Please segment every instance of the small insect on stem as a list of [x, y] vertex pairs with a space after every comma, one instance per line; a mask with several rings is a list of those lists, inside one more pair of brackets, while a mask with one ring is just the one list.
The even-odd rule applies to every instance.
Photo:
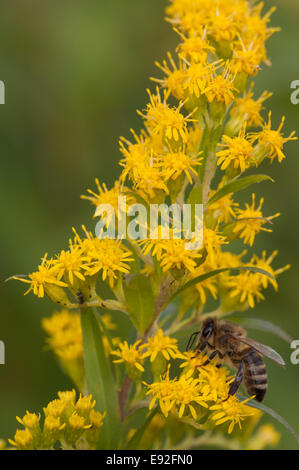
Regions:
[[76, 294], [79, 305], [81, 305], [85, 303], [85, 298], [83, 293], [80, 290], [76, 292]]

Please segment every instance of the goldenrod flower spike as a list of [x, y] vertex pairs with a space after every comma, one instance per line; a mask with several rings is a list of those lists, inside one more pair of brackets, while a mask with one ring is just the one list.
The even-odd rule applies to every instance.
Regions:
[[27, 412], [23, 419], [17, 418], [18, 422], [26, 428], [23, 430], [17, 430], [13, 440], [9, 439], [10, 444], [20, 450], [45, 449], [52, 449], [55, 447], [66, 449], [73, 449], [83, 447], [88, 445], [92, 448], [96, 448], [100, 433], [106, 413], [101, 414], [100, 412], [93, 410], [96, 404], [91, 395], [87, 396], [80, 395], [79, 399], [76, 402], [76, 390], [70, 391], [58, 392], [58, 398], [50, 402], [44, 409], [44, 417], [41, 421], [41, 416], [36, 414]]
[[[266, 425], [254, 431], [262, 413], [247, 405], [247, 400], [240, 401], [230, 388], [235, 378], [226, 365], [229, 359], [213, 349], [213, 341], [204, 348], [184, 352], [184, 343], [191, 331], [196, 347], [201, 321], [211, 316], [219, 318], [248, 310], [265, 298], [265, 290], [271, 285], [277, 292], [279, 275], [291, 266], [273, 267], [277, 251], [256, 253], [253, 248], [259, 232], [271, 233], [277, 213], [266, 218], [262, 209], [264, 198], [252, 194], [251, 201], [241, 206], [237, 198], [239, 190], [263, 179], [262, 175], [247, 175], [248, 171], [263, 163], [285, 160], [285, 144], [296, 139], [294, 132], [284, 136], [284, 116], [277, 128], [272, 125], [272, 112], [268, 111], [268, 119], [263, 115], [265, 102], [273, 93], [265, 91], [255, 98], [252, 79], [270, 62], [267, 56], [267, 39], [279, 29], [268, 25], [274, 8], [263, 14], [263, 3], [246, 0], [168, 0], [166, 15], [177, 36], [178, 45], [157, 64], [162, 76], [153, 79], [156, 88], [147, 90], [148, 102], [139, 114], [143, 125], [139, 131], [130, 130], [131, 137], [120, 137], [120, 176], [110, 187], [96, 178], [96, 190], [89, 189], [83, 197], [95, 207], [93, 217], [99, 218], [96, 230], [73, 231], [73, 236], [56, 256], [45, 255], [36, 270], [27, 276], [12, 276], [29, 286], [28, 291], [41, 298], [46, 295], [63, 309], [42, 321], [47, 346], [54, 354], [79, 391], [58, 392], [58, 396], [44, 407], [42, 416], [29, 412], [17, 421], [22, 427], [9, 442], [16, 449], [94, 449], [111, 442], [116, 449], [129, 448], [136, 438], [135, 410], [148, 406], [149, 414], [140, 425], [145, 432], [138, 446], [158, 449], [173, 442], [184, 447], [209, 445], [215, 435], [222, 446], [249, 449], [276, 445], [279, 437], [275, 429]], [[146, 211], [146, 220], [141, 220], [142, 236], [125, 239], [122, 229], [129, 228], [132, 204]], [[202, 217], [195, 210], [188, 228], [181, 217], [188, 204], [201, 209]], [[195, 231], [201, 227], [200, 243], [195, 244]], [[249, 246], [250, 253], [238, 248], [241, 242]], [[119, 313], [127, 317], [121, 322]], [[169, 214], [162, 213], [166, 206]]]

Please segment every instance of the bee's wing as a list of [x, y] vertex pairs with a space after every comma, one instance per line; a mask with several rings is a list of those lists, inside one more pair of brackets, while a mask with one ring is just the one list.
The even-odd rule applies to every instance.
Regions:
[[285, 363], [282, 357], [274, 350], [268, 346], [267, 346], [247, 337], [231, 335], [232, 334], [228, 335], [230, 336], [234, 339], [248, 345], [249, 346], [266, 357], [272, 360], [279, 365], [284, 366], [285, 366]]

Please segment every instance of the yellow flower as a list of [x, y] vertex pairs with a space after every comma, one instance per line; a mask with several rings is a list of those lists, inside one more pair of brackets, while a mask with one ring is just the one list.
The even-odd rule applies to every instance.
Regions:
[[[180, 366], [180, 368], [184, 368], [184, 373], [186, 377], [192, 376], [196, 370], [197, 370], [207, 361], [208, 357], [207, 355], [202, 353], [200, 354], [195, 354], [194, 350], [190, 350], [192, 351], [185, 351], [184, 353], [180, 353], [178, 357], [182, 360], [184, 361]], [[196, 341], [195, 344], [196, 346]]]
[[266, 446], [276, 447], [281, 437], [280, 433], [276, 430], [272, 424], [265, 424], [260, 427], [253, 437], [251, 437], [249, 441], [248, 450], [263, 450]]
[[90, 428], [85, 431], [85, 436], [87, 441], [91, 447], [92, 448], [96, 449], [97, 445], [99, 441], [101, 427], [103, 426], [103, 423], [106, 413], [101, 414], [101, 413], [93, 409], [90, 411], [89, 418], [89, 422], [91, 426]]
[[[275, 278], [280, 274], [290, 268], [289, 264], [279, 269], [274, 270], [271, 265], [272, 262], [278, 253], [277, 249], [267, 258], [265, 249], [262, 253], [262, 257], [260, 259], [257, 255], [253, 255], [252, 259], [250, 264], [255, 265], [259, 268], [264, 270], [270, 274]], [[260, 276], [261, 285], [264, 289], [267, 288], [269, 283], [271, 283], [275, 290], [278, 290], [278, 286], [277, 281], [267, 276], [260, 274], [256, 273], [256, 276]]]
[[[202, 305], [205, 305], [207, 301], [208, 295], [209, 293], [216, 300], [218, 291], [217, 285], [217, 281], [215, 277], [210, 277], [196, 284], [195, 287], [198, 292], [200, 300]], [[205, 274], [212, 270], [209, 261], [197, 267], [191, 275], [189, 280]]]
[[225, 367], [217, 368], [217, 360], [215, 360], [204, 366], [199, 369], [199, 377], [202, 382], [202, 393], [207, 396], [208, 396], [210, 400], [216, 402], [223, 399], [227, 398], [229, 389], [229, 370]]
[[103, 281], [107, 279], [111, 288], [113, 288], [115, 281], [120, 273], [128, 273], [130, 269], [127, 263], [133, 260], [131, 256], [131, 252], [126, 249], [120, 240], [116, 240], [107, 238], [102, 239], [96, 238], [83, 227], [86, 237], [83, 241], [76, 232], [75, 244], [78, 244], [87, 258], [89, 259], [85, 267], [85, 274], [92, 276], [101, 272]]
[[164, 335], [163, 330], [159, 329], [155, 335], [151, 337], [149, 337], [147, 343], [143, 344], [139, 349], [146, 349], [146, 352], [144, 353], [144, 357], [150, 357], [150, 362], [154, 362], [158, 355], [162, 355], [168, 362], [172, 358], [176, 358], [178, 354], [177, 340], [168, 336], [169, 335]]
[[90, 411], [89, 418], [90, 424], [94, 427], [99, 428], [103, 425], [103, 421], [106, 414], [106, 412], [102, 414], [99, 412], [93, 409]]
[[254, 45], [251, 41], [250, 45], [247, 49], [241, 41], [241, 47], [234, 49], [233, 60], [231, 66], [232, 73], [236, 74], [242, 72], [252, 76], [256, 76], [260, 68], [259, 65], [261, 62], [263, 57], [260, 52], [258, 43]]
[[226, 135], [222, 137], [223, 141], [220, 145], [227, 148], [223, 150], [217, 152], [217, 163], [223, 171], [230, 167], [236, 170], [243, 172], [251, 166], [255, 162], [254, 157], [254, 149], [251, 143], [247, 139], [245, 135], [245, 125], [237, 137], [232, 138]]
[[117, 356], [120, 358], [113, 361], [115, 363], [125, 363], [128, 365], [133, 366], [141, 372], [144, 372], [144, 367], [141, 365], [144, 361], [144, 355], [141, 350], [142, 349], [140, 346], [141, 340], [137, 340], [133, 345], [128, 345], [127, 341], [119, 344], [119, 350], [113, 351], [110, 353]]
[[49, 415], [45, 417], [43, 430], [43, 447], [46, 448], [52, 447], [57, 440], [59, 439], [60, 435], [66, 426], [66, 423], [61, 423], [61, 421], [60, 417], [55, 417], [51, 415]]
[[231, 276], [225, 281], [225, 285], [230, 289], [229, 296], [234, 299], [235, 297], [242, 305], [247, 301], [249, 305], [252, 309], [255, 304], [255, 298], [257, 301], [264, 300], [264, 296], [260, 292], [262, 288], [261, 275], [257, 275], [256, 273], [245, 272], [235, 276]]
[[31, 413], [28, 411], [26, 411], [26, 414], [22, 419], [17, 416], [16, 418], [18, 422], [24, 426], [24, 427], [30, 431], [32, 438], [32, 443], [35, 447], [39, 446], [41, 436], [40, 421], [40, 414], [38, 415], [34, 414], [36, 413]]
[[15, 276], [13, 278], [25, 283], [29, 283], [30, 285], [29, 289], [25, 292], [25, 296], [32, 290], [35, 295], [41, 298], [44, 297], [45, 291], [47, 293], [51, 292], [52, 286], [56, 286], [67, 287], [67, 283], [60, 281], [57, 277], [57, 266], [53, 265], [53, 259], [47, 260], [47, 253], [43, 258], [40, 266], [38, 266], [38, 271], [29, 274], [29, 279], [25, 279], [21, 277]]
[[210, 33], [213, 38], [216, 42], [225, 41], [233, 41], [237, 34], [237, 29], [238, 25], [235, 21], [235, 16], [231, 14], [227, 14], [225, 10], [223, 11], [219, 9], [215, 10], [215, 12], [211, 13], [210, 21], [211, 19]]
[[17, 420], [26, 427], [24, 431], [17, 430], [14, 439], [9, 441], [12, 445], [18, 449], [52, 449], [55, 443], [59, 443], [61, 448], [65, 448], [65, 443], [68, 446], [76, 446], [79, 438], [85, 433], [87, 442], [94, 448], [94, 444], [98, 442], [99, 432], [102, 425], [106, 413], [102, 414], [93, 410], [95, 403], [91, 395], [87, 396], [80, 395], [76, 403], [76, 390], [70, 391], [58, 392], [58, 398], [51, 401], [44, 409], [44, 417], [42, 429], [40, 427], [40, 417], [33, 413], [27, 412], [25, 416], [21, 419], [17, 417]]
[[196, 171], [193, 167], [201, 165], [202, 156], [199, 159], [199, 155], [203, 152], [198, 153], [196, 156], [191, 156], [187, 155], [184, 151], [178, 151], [176, 152], [171, 150], [167, 153], [158, 157], [158, 165], [162, 168], [162, 173], [166, 180], [170, 179], [175, 180], [182, 174], [186, 176], [190, 184], [192, 184], [192, 174], [197, 175]]
[[193, 63], [205, 62], [207, 58], [208, 53], [214, 53], [215, 49], [208, 41], [206, 36], [206, 31], [202, 30], [202, 34], [195, 35], [187, 37], [178, 30], [176, 29], [174, 30], [178, 33], [182, 40], [182, 42], [178, 45], [176, 50], [181, 58], [189, 60]]
[[65, 402], [59, 399], [55, 399], [50, 402], [49, 403], [44, 409], [44, 412], [45, 416], [49, 416], [50, 415], [57, 418], [57, 417], [61, 417], [64, 413], [65, 409], [67, 405]]
[[167, 417], [171, 409], [174, 404], [173, 393], [175, 385], [175, 379], [169, 379], [169, 367], [166, 373], [163, 377], [162, 376], [160, 381], [149, 384], [144, 383], [148, 388], [146, 395], [152, 395], [152, 397], [149, 406], [149, 410], [153, 409], [157, 400], [159, 401], [159, 405], [162, 412], [165, 417]]
[[158, 261], [159, 261], [163, 272], [168, 272], [169, 270], [173, 270], [177, 273], [187, 271], [194, 272], [198, 259], [202, 258], [202, 254], [196, 250], [187, 250], [185, 246], [187, 242], [181, 238], [175, 238], [176, 232], [166, 226], [159, 226], [156, 229], [155, 233], [151, 234], [151, 238], [144, 240], [140, 240], [138, 244], [143, 245], [142, 250], [145, 255], [151, 251], [152, 251], [152, 256], [156, 256]]
[[193, 273], [196, 267], [196, 260], [202, 258], [202, 254], [194, 250], [185, 250], [185, 240], [178, 239], [176, 240], [165, 240], [161, 242], [161, 245], [163, 250], [160, 258], [160, 262], [163, 272], [167, 272], [171, 269], [175, 269], [179, 271], [186, 269]]
[[227, 244], [226, 238], [217, 231], [217, 227], [215, 230], [205, 227], [204, 226], [203, 235], [204, 247], [207, 253], [208, 257], [207, 264], [215, 265], [216, 261], [216, 259], [220, 250], [220, 248], [223, 244]]
[[52, 415], [49, 415], [45, 417], [44, 424], [44, 433], [55, 434], [65, 428], [66, 423], [61, 424], [60, 418]]
[[88, 430], [91, 426], [91, 424], [85, 424], [85, 418], [80, 416], [75, 412], [72, 412], [74, 413], [70, 416], [66, 425], [64, 436], [66, 443], [70, 445], [74, 444], [80, 437], [87, 428]]
[[212, 405], [209, 410], [216, 410], [211, 419], [214, 421], [216, 426], [220, 425], [226, 422], [230, 421], [228, 429], [228, 434], [231, 434], [234, 428], [234, 426], [238, 424], [241, 430], [241, 423], [246, 417], [253, 416], [256, 411], [244, 404], [250, 400], [250, 398], [240, 402], [236, 396], [230, 396], [226, 401], [222, 401], [220, 404]]
[[186, 69], [184, 83], [183, 85], [185, 90], [188, 92], [188, 96], [198, 98], [203, 95], [207, 87], [209, 79], [211, 73], [211, 69], [212, 65], [201, 62], [192, 64]]
[[222, 103], [228, 106], [233, 101], [235, 88], [233, 84], [233, 78], [229, 74], [228, 70], [224, 70], [221, 74], [217, 75], [215, 72], [210, 77], [208, 85], [203, 91], [207, 98], [210, 103]]
[[92, 395], [86, 396], [82, 396], [82, 394], [80, 394], [80, 396], [78, 400], [75, 405], [75, 409], [79, 416], [83, 417], [87, 419], [88, 418], [91, 411], [95, 406], [96, 402], [92, 399]]
[[[94, 217], [98, 216], [98, 207], [106, 204], [112, 206], [117, 217], [119, 217], [119, 208], [121, 212], [125, 212], [126, 208], [122, 205], [122, 201], [119, 197], [126, 196], [126, 202], [129, 204], [133, 202], [133, 198], [125, 192], [126, 188], [122, 186], [119, 181], [115, 182], [113, 187], [109, 191], [105, 183], [101, 185], [97, 177], [95, 180], [98, 192], [98, 194], [93, 191], [88, 189], [89, 196], [82, 195], [81, 198], [91, 201], [92, 204], [96, 206]], [[100, 216], [107, 217], [107, 226], [111, 220], [106, 212], [101, 212]]]
[[[261, 11], [264, 6], [262, 2], [256, 5], [255, 5], [252, 11], [252, 14], [248, 16], [244, 30], [245, 35], [242, 37], [247, 41], [251, 41], [254, 37], [259, 40], [261, 45], [261, 49], [264, 49], [263, 45], [266, 40], [274, 33], [281, 30], [278, 28], [273, 27], [269, 28], [267, 26], [270, 20], [270, 16], [277, 8], [273, 7], [263, 16], [261, 15]], [[262, 60], [266, 60], [265, 56]]]
[[[239, 205], [233, 201], [231, 194], [227, 194], [213, 203], [209, 205], [206, 211], [206, 215], [212, 213], [213, 218], [215, 222], [220, 223], [224, 222], [226, 225], [231, 219], [235, 218], [235, 208]], [[209, 198], [213, 198], [212, 197], [217, 191], [210, 191]], [[222, 187], [219, 185], [218, 190]]]
[[177, 66], [170, 52], [168, 52], [167, 56], [170, 66], [168, 64], [166, 60], [164, 60], [161, 65], [159, 62], [155, 62], [155, 65], [167, 76], [163, 79], [150, 78], [155, 82], [156, 82], [161, 86], [166, 89], [167, 93], [170, 93], [180, 101], [185, 99], [185, 93], [184, 89], [183, 84], [185, 77], [185, 68], [181, 61], [179, 62], [179, 66]]
[[206, 402], [210, 398], [202, 393], [202, 387], [199, 379], [195, 379], [189, 376], [183, 374], [179, 378], [175, 383], [175, 389], [173, 395], [175, 401], [175, 405], [178, 407], [179, 419], [183, 416], [186, 408], [190, 413], [195, 421], [197, 417], [196, 405], [200, 405], [201, 407], [208, 408], [208, 404]]
[[34, 448], [32, 435], [28, 428], [27, 428], [23, 430], [17, 430], [14, 437], [14, 441], [10, 439], [8, 439], [9, 443], [15, 447], [19, 450], [33, 450]]
[[63, 402], [66, 406], [71, 407], [74, 405], [76, 397], [76, 391], [77, 390], [73, 389], [70, 391], [59, 391], [58, 394], [59, 399]]
[[38, 417], [35, 413], [31, 413], [27, 411], [25, 416], [21, 420], [18, 416], [16, 417], [17, 421], [25, 427], [27, 427], [32, 430], [38, 428], [39, 428], [40, 414]]
[[83, 255], [81, 249], [77, 246], [68, 251], [62, 250], [55, 261], [55, 265], [57, 269], [57, 277], [60, 279], [64, 274], [65, 281], [73, 285], [76, 278], [82, 281], [85, 281], [85, 278], [81, 271], [84, 268], [87, 257]]
[[66, 310], [62, 310], [60, 313], [56, 312], [49, 318], [44, 318], [42, 321], [42, 327], [49, 335], [47, 343], [59, 357], [69, 360], [83, 359], [83, 351], [82, 334], [80, 316], [78, 313], [72, 313]]
[[169, 367], [166, 374], [157, 382], [150, 384], [146, 384], [148, 388], [147, 395], [151, 393], [152, 397], [149, 407], [150, 411], [153, 407], [158, 399], [160, 408], [165, 417], [168, 417], [169, 412], [173, 409], [174, 405], [178, 410], [178, 415], [181, 419], [187, 408], [194, 420], [197, 419], [197, 415], [196, 406], [198, 405], [205, 408], [208, 408], [207, 401], [209, 397], [202, 395], [200, 381], [184, 374], [180, 378], [169, 379]]
[[104, 315], [103, 313], [101, 317], [104, 324], [107, 329], [113, 331], [117, 329], [117, 325], [114, 323], [113, 323], [111, 315], [109, 313], [105, 313]]
[[168, 194], [169, 192], [167, 185], [162, 177], [162, 173], [160, 167], [153, 157], [151, 163], [146, 166], [142, 166], [140, 165], [138, 169], [136, 167], [136, 172], [133, 180], [134, 188], [141, 196], [145, 193], [145, 199], [150, 198], [150, 200], [155, 198], [156, 194], [159, 193], [164, 192], [164, 194]]
[[150, 98], [150, 102], [147, 106], [145, 113], [138, 112], [146, 121], [146, 125], [154, 135], [161, 135], [165, 137], [170, 144], [186, 143], [188, 136], [188, 131], [187, 126], [188, 122], [193, 122], [194, 120], [190, 118], [192, 113], [185, 117], [181, 112], [184, 102], [181, 102], [177, 108], [170, 108], [166, 101], [166, 95], [162, 101], [158, 87], [157, 89], [157, 94], [153, 96], [149, 90], [148, 91]]
[[271, 129], [272, 125], [271, 120], [271, 112], [269, 112], [268, 123], [264, 125], [262, 131], [251, 134], [251, 141], [253, 142], [257, 141], [264, 152], [271, 162], [277, 157], [279, 164], [285, 157], [284, 153], [282, 152], [283, 146], [287, 141], [297, 140], [297, 137], [295, 137], [295, 131], [291, 132], [291, 133], [288, 137], [284, 137], [281, 131], [285, 121], [285, 117], [283, 116], [280, 124], [277, 130]]
[[271, 232], [271, 229], [267, 229], [263, 226], [274, 218], [278, 217], [280, 214], [278, 213], [264, 219], [261, 209], [264, 201], [261, 197], [259, 206], [255, 209], [255, 195], [253, 192], [252, 197], [252, 204], [250, 205], [246, 203], [245, 205], [246, 209], [236, 209], [237, 216], [237, 220], [234, 224], [233, 232], [237, 234], [241, 238], [243, 238], [245, 244], [253, 245], [256, 234], [262, 231]]
[[266, 91], [262, 93], [260, 97], [256, 100], [253, 99], [253, 91], [252, 93], [253, 83], [247, 94], [243, 97], [236, 99], [234, 104], [230, 112], [231, 116], [236, 119], [239, 118], [241, 124], [245, 122], [247, 127], [257, 127], [263, 125], [263, 120], [261, 116], [261, 112], [263, 109], [263, 103], [273, 95]]

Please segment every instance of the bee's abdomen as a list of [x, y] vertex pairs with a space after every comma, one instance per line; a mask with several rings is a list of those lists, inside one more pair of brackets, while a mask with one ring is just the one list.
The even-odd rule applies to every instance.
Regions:
[[255, 351], [256, 350], [251, 350], [244, 358], [245, 372], [244, 377], [244, 381], [247, 391], [250, 396], [255, 394], [255, 399], [260, 402], [262, 402], [265, 396], [267, 389], [268, 383], [266, 369], [264, 362], [260, 354]]

